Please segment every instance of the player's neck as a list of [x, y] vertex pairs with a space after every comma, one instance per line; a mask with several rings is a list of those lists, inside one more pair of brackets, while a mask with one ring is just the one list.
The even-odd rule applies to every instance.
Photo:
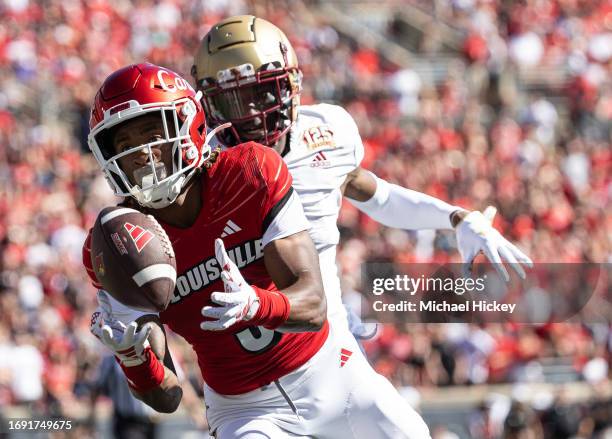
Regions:
[[165, 208], [156, 210], [152, 212], [156, 218], [172, 226], [179, 228], [189, 228], [194, 224], [200, 212], [202, 206], [201, 199], [201, 178], [194, 176], [193, 180], [188, 186], [177, 198], [174, 203]]

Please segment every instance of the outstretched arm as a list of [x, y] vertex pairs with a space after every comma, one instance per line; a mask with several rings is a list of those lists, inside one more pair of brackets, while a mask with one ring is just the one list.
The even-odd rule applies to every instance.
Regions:
[[209, 319], [201, 323], [201, 329], [217, 331], [226, 329], [243, 320], [257, 326], [289, 332], [318, 331], [323, 325], [326, 318], [326, 302], [315, 248], [307, 232], [303, 231], [270, 242], [264, 248], [264, 260], [271, 278], [280, 291], [266, 290], [249, 284], [243, 277], [238, 268], [228, 256], [221, 238], [215, 241], [215, 255], [222, 269], [221, 276], [225, 292], [213, 292], [210, 299], [218, 305], [204, 307], [201, 314]]
[[140, 391], [131, 386], [130, 389], [133, 395], [157, 411], [163, 413], [173, 413], [178, 407], [182, 398], [183, 392], [176, 374], [176, 371], [171, 356], [167, 347], [166, 335], [161, 322], [156, 316], [150, 315], [140, 317], [137, 321], [140, 327], [149, 322], [153, 326], [149, 338], [151, 349], [157, 360], [162, 360], [164, 371], [163, 381], [157, 386], [145, 391]]
[[377, 177], [372, 173], [358, 166], [347, 177], [343, 185], [344, 195], [348, 197], [352, 204], [378, 222], [384, 225], [409, 230], [434, 229], [452, 229], [460, 220], [460, 216], [467, 213], [462, 209], [431, 196], [390, 183]]
[[392, 184], [357, 166], [347, 177], [342, 189], [353, 205], [377, 221], [387, 226], [410, 230], [431, 229], [450, 229], [455, 228], [458, 248], [464, 262], [471, 263], [479, 252], [484, 253], [504, 280], [509, 281], [509, 275], [502, 262], [508, 262], [521, 278], [526, 278], [521, 264], [532, 267], [531, 259], [501, 235], [491, 224], [496, 210], [490, 206], [483, 214], [477, 211], [469, 212], [431, 196]]
[[155, 315], [144, 315], [131, 322], [127, 326], [113, 316], [110, 310], [109, 300], [101, 290], [98, 295], [100, 306], [92, 316], [90, 330], [104, 345], [112, 351], [123, 370], [133, 395], [159, 412], [170, 413], [176, 410], [181, 400], [182, 393], [167, 346], [165, 334], [160, 319]]

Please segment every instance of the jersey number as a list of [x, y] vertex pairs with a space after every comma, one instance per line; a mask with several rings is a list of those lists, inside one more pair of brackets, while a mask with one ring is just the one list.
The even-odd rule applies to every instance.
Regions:
[[266, 351], [277, 344], [282, 337], [282, 333], [259, 326], [251, 326], [236, 334], [235, 335], [240, 345], [246, 350], [251, 353], [258, 354]]

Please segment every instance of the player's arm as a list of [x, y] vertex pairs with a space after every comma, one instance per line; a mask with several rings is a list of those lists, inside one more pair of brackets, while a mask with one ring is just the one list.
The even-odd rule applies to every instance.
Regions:
[[352, 151], [352, 158], [349, 164], [353, 170], [347, 176], [341, 187], [342, 192], [355, 206], [378, 222], [387, 226], [411, 230], [428, 229], [451, 229], [468, 213], [463, 210], [436, 198], [389, 183], [362, 168], [360, 165], [365, 153], [365, 149], [357, 125], [351, 115], [345, 110], [338, 106], [326, 106], [328, 122], [333, 125], [335, 132], [342, 133], [342, 143], [345, 150]]
[[91, 229], [83, 245], [82, 256], [83, 262], [93, 286], [99, 290], [97, 296], [99, 307], [91, 316], [90, 330], [115, 356], [126, 376], [130, 389], [135, 396], [159, 412], [170, 413], [176, 410], [181, 401], [182, 391], [177, 378], [173, 362], [167, 347], [166, 338], [163, 326], [157, 315], [144, 313], [133, 310], [119, 303], [104, 291], [96, 276], [91, 263]]
[[518, 274], [524, 278], [526, 274], [520, 264], [532, 265], [531, 260], [515, 246], [504, 238], [492, 225], [495, 208], [486, 210], [484, 215], [477, 211], [469, 212], [431, 196], [390, 183], [361, 168], [360, 163], [364, 155], [364, 148], [357, 126], [352, 118], [346, 111], [336, 109], [338, 121], [344, 127], [348, 145], [352, 145], [354, 153], [354, 169], [347, 177], [341, 189], [352, 204], [375, 220], [387, 226], [411, 230], [434, 229], [455, 229], [458, 249], [464, 262], [471, 263], [479, 252], [483, 252], [505, 280], [509, 280], [509, 276], [502, 263], [502, 259], [509, 263]]
[[125, 375], [132, 394], [159, 412], [166, 413], [174, 412], [180, 404], [182, 393], [167, 346], [165, 334], [161, 323], [156, 315], [145, 314], [129, 322], [127, 326], [121, 321], [115, 318], [109, 305], [110, 300], [104, 291], [100, 291], [98, 295], [99, 307], [92, 316], [90, 330], [115, 356]]
[[326, 302], [316, 250], [308, 232], [302, 231], [287, 237], [270, 242], [264, 249], [264, 258], [266, 267], [275, 284], [288, 299], [290, 312], [287, 319], [278, 329], [288, 332], [316, 331], [322, 327], [326, 318]]
[[342, 187], [345, 196], [349, 198], [352, 204], [378, 222], [387, 226], [410, 230], [433, 229], [451, 229], [455, 226], [467, 215], [467, 211], [447, 203], [434, 197], [393, 184], [391, 184], [360, 167], [356, 167], [347, 177]]
[[210, 299], [216, 304], [202, 308], [202, 315], [209, 319], [201, 323], [201, 329], [216, 331], [224, 330], [243, 320], [257, 326], [288, 332], [317, 331], [324, 325], [327, 313], [325, 296], [320, 273], [317, 254], [311, 239], [306, 231], [302, 230], [288, 236], [270, 241], [264, 248], [265, 263], [270, 276], [280, 291], [268, 290], [249, 284], [243, 277], [235, 263], [228, 256], [222, 240], [218, 238], [215, 243], [215, 255], [222, 269], [221, 277], [224, 284], [224, 291], [213, 292]]
[[348, 175], [343, 187], [344, 193], [355, 206], [378, 222], [387, 226], [410, 230], [433, 229], [450, 229], [455, 228], [458, 248], [464, 262], [471, 263], [479, 252], [483, 252], [494, 266], [504, 280], [509, 281], [509, 275], [502, 262], [507, 261], [521, 278], [525, 278], [525, 272], [521, 265], [532, 266], [531, 260], [520, 250], [501, 235], [491, 224], [496, 211], [493, 207], [486, 208], [484, 214], [477, 211], [469, 212], [431, 196], [390, 183], [359, 167], [358, 167]]
[[264, 218], [262, 227], [265, 265], [270, 276], [279, 290], [280, 294], [257, 291], [259, 296], [269, 296], [274, 302], [269, 306], [266, 298], [260, 304], [264, 308], [271, 306], [269, 314], [279, 317], [264, 325], [271, 329], [279, 329], [292, 332], [315, 331], [321, 328], [325, 321], [327, 312], [325, 295], [320, 272], [317, 252], [308, 232], [310, 225], [304, 213], [299, 197], [291, 186], [292, 178], [285, 163], [280, 156], [268, 148], [264, 148], [265, 164], [262, 168], [262, 176], [266, 179], [268, 192], [263, 211]]
[[161, 322], [157, 316], [153, 315], [145, 315], [136, 320], [140, 329], [147, 323], [151, 324], [152, 328], [148, 338], [152, 352], [155, 356], [157, 361], [163, 362], [163, 377], [162, 381], [159, 385], [147, 390], [139, 390], [131, 386], [130, 389], [133, 395], [157, 411], [163, 413], [173, 413], [178, 407], [182, 398], [183, 392], [178, 379], [173, 361], [169, 352], [167, 344], [166, 335]]

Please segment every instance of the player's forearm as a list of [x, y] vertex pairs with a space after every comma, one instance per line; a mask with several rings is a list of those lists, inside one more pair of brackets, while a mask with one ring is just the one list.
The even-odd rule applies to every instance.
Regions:
[[[325, 293], [321, 279], [318, 256], [308, 232], [304, 231], [283, 239], [272, 242], [265, 247], [264, 252], [266, 267], [272, 279], [283, 295], [289, 306], [289, 312], [285, 319], [280, 323], [280, 330], [290, 332], [318, 331], [323, 325], [326, 318], [326, 306]], [[281, 302], [276, 297], [275, 302]]]
[[317, 331], [322, 327], [325, 321], [327, 312], [325, 295], [322, 283], [317, 280], [317, 276], [315, 276], [310, 273], [303, 273], [293, 285], [281, 291], [288, 297], [290, 305], [290, 311], [288, 319], [279, 329], [285, 332], [296, 332]]
[[[153, 370], [159, 368], [159, 373], [163, 372], [163, 376], [157, 385], [151, 385], [147, 383], [134, 383], [134, 372], [128, 368], [122, 367], [127, 378], [132, 380], [133, 383], [141, 385], [145, 390], [140, 389], [138, 386], [130, 388], [133, 394], [155, 410], [162, 413], [171, 413], [175, 411], [180, 404], [183, 392], [176, 374], [173, 362], [168, 350], [166, 336], [161, 322], [158, 316], [154, 315], [144, 315], [137, 320], [140, 326], [149, 323], [154, 323], [148, 339], [151, 347], [151, 356], [149, 359]], [[142, 379], [144, 374], [148, 374], [150, 368], [146, 368], [146, 370], [141, 372], [136, 372], [138, 379]]]
[[365, 202], [361, 202], [348, 198], [352, 204], [378, 222], [386, 226], [410, 230], [433, 229], [452, 229], [450, 216], [460, 209], [437, 198], [390, 183], [375, 176], [377, 184], [376, 191], [370, 199]]
[[152, 389], [145, 391], [137, 391], [131, 387], [132, 394], [155, 410], [161, 413], [171, 413], [177, 410], [182, 398], [183, 392], [176, 375], [168, 368], [164, 366], [164, 379], [160, 385]]

